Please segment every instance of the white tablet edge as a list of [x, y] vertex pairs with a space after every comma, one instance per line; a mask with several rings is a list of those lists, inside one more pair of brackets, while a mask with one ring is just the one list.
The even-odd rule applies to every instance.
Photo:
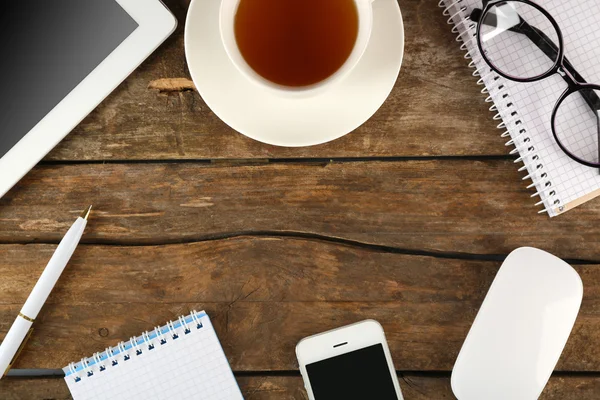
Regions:
[[126, 39], [13, 147], [0, 159], [0, 198], [7, 192], [93, 110], [151, 54], [165, 40], [172, 34], [177, 25], [177, 20], [159, 0], [116, 0], [122, 7], [139, 25]]

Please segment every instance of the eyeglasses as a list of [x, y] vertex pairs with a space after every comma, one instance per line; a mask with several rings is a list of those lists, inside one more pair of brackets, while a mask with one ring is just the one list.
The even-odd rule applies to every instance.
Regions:
[[478, 22], [476, 35], [478, 47], [483, 58], [496, 73], [510, 80], [518, 82], [532, 82], [541, 80], [557, 73], [569, 84], [558, 100], [551, 115], [551, 127], [554, 138], [561, 149], [572, 159], [586, 166], [600, 168], [600, 85], [590, 84], [586, 82], [564, 55], [563, 38], [560, 28], [552, 16], [540, 6], [529, 0], [509, 1], [483, 0], [483, 9], [474, 9], [470, 17], [473, 21]]

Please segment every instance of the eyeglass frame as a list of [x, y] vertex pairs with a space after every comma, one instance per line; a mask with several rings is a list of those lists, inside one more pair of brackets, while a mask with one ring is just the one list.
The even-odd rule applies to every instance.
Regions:
[[[558, 99], [551, 115], [551, 129], [556, 142], [563, 152], [576, 162], [592, 168], [600, 168], [600, 99], [593, 90], [600, 90], [600, 85], [587, 83], [583, 77], [579, 74], [565, 56], [563, 34], [557, 22], [547, 10], [530, 0], [482, 0], [483, 9], [474, 9], [470, 17], [477, 25], [476, 33], [477, 45], [483, 59], [494, 72], [507, 79], [521, 83], [527, 83], [539, 81], [558, 73], [566, 82], [568, 86]], [[538, 37], [534, 39], [525, 32], [518, 32], [526, 35], [547, 57], [552, 58], [546, 51], [552, 51], [556, 53], [554, 64], [548, 71], [537, 76], [526, 78], [515, 77], [497, 68], [487, 56], [482, 43], [481, 24], [491, 9], [501, 3], [510, 3], [521, 3], [532, 7], [543, 14], [552, 24], [558, 39], [558, 46], [541, 31], [530, 25], [519, 16], [520, 20], [519, 26], [523, 26]], [[587, 89], [591, 91], [587, 94], [580, 93], [588, 105], [595, 113], [598, 124], [598, 143], [599, 159], [598, 163], [592, 163], [580, 158], [567, 149], [558, 136], [556, 130], [556, 117], [558, 109], [567, 97], [572, 94]]]

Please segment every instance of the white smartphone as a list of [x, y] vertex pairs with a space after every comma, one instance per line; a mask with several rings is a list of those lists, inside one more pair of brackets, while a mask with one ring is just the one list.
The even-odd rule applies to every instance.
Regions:
[[308, 337], [300, 341], [296, 347], [296, 352], [300, 369], [310, 400], [354, 399], [403, 400], [397, 377], [382, 326], [376, 321], [370, 319], [357, 323]]

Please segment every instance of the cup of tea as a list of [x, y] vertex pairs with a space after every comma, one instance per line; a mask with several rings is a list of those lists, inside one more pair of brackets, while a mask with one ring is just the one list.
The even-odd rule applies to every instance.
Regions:
[[326, 89], [338, 82], [355, 68], [366, 50], [371, 34], [373, 22], [372, 0], [221, 0], [219, 27], [222, 41], [228, 56], [237, 69], [250, 80], [259, 85], [282, 94], [313, 94]]

